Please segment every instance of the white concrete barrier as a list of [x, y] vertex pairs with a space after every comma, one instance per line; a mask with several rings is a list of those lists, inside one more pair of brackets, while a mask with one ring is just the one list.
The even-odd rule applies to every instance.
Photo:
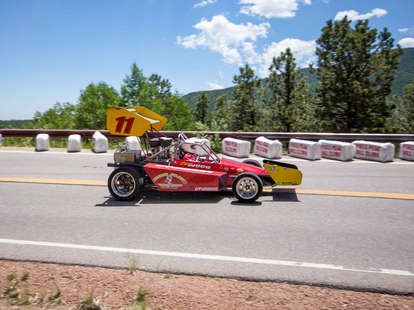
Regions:
[[278, 140], [271, 140], [264, 137], [259, 137], [255, 139], [254, 152], [257, 155], [268, 158], [273, 159], [282, 157], [282, 143]]
[[204, 138], [200, 138], [192, 137], [193, 138], [186, 139], [182, 146], [183, 151], [190, 153], [196, 154], [200, 156], [204, 156], [209, 154], [201, 147], [196, 144], [204, 144], [211, 148], [211, 144], [209, 140]]
[[298, 157], [311, 160], [316, 160], [321, 158], [321, 144], [318, 142], [304, 140], [296, 139], [290, 139], [289, 144], [289, 155], [296, 157]]
[[134, 136], [129, 136], [125, 138], [126, 149], [129, 150], [133, 150], [137, 151], [138, 150], [142, 150], [140, 140], [138, 137]]
[[367, 141], [358, 140], [358, 141], [351, 142], [356, 146], [355, 158], [370, 160], [384, 162], [393, 161], [395, 152], [395, 146], [391, 143], [383, 143]]
[[414, 161], [414, 142], [412, 141], [408, 141], [410, 142], [404, 142], [400, 144], [400, 156], [398, 156], [402, 159], [413, 161]]
[[323, 140], [318, 140], [321, 145], [321, 156], [325, 158], [335, 159], [343, 161], [351, 161], [355, 154], [355, 147], [352, 143], [348, 143], [339, 141]]
[[208, 145], [208, 147], [212, 148], [211, 147], [211, 144], [209, 139], [204, 138], [200, 138], [192, 137], [187, 139], [186, 138], [185, 142], [193, 143], [197, 143], [199, 144], [204, 143]]
[[36, 146], [35, 150], [38, 151], [48, 151], [50, 147], [50, 139], [49, 134], [38, 134], [36, 137]]
[[82, 149], [82, 145], [81, 136], [77, 134], [73, 134], [75, 135], [69, 135], [68, 140], [68, 144], [67, 151], [70, 152], [80, 152]]
[[96, 130], [92, 137], [93, 141], [93, 152], [98, 153], [103, 153], [107, 152], [108, 148], [108, 140], [106, 136], [104, 136], [101, 132], [97, 131]]
[[1, 133], [0, 135], [0, 146], [2, 146], [3, 142], [3, 137]]
[[222, 148], [223, 154], [225, 154], [236, 157], [248, 157], [250, 153], [251, 145], [252, 144], [248, 141], [240, 140], [232, 138], [226, 138], [222, 139]]

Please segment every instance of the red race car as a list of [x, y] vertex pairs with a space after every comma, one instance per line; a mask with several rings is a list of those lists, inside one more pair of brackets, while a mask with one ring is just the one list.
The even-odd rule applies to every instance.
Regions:
[[[264, 186], [285, 185], [300, 185], [303, 174], [294, 165], [268, 160], [264, 160], [263, 168], [258, 161], [249, 159], [244, 162], [235, 161], [218, 156], [210, 147], [208, 141], [202, 139], [188, 138], [182, 133], [175, 139], [159, 136], [154, 138], [154, 126], [166, 120], [157, 114], [142, 107], [132, 107], [128, 109], [116, 108], [108, 112], [107, 125], [110, 132], [125, 135], [131, 135], [144, 136], [144, 146], [134, 150], [121, 150], [114, 153], [114, 162], [107, 165], [115, 168], [109, 177], [108, 183], [109, 192], [118, 200], [133, 200], [139, 197], [144, 190], [151, 189], [162, 191], [219, 192], [231, 189], [240, 202], [254, 202], [260, 195]], [[147, 134], [148, 129], [152, 131], [151, 135]], [[122, 131], [128, 128], [128, 134]], [[119, 125], [121, 121], [126, 126]], [[138, 123], [135, 129], [134, 122]]]

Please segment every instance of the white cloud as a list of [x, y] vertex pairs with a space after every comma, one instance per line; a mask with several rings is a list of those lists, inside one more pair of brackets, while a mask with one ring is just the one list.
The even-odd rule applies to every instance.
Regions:
[[267, 47], [262, 56], [262, 63], [258, 73], [262, 76], [268, 76], [268, 69], [272, 62], [273, 57], [277, 57], [288, 48], [290, 48], [294, 56], [299, 67], [306, 67], [315, 62], [316, 58], [315, 53], [316, 45], [316, 41], [306, 41], [298, 39], [291, 38], [287, 38], [279, 42], [274, 42], [269, 46]]
[[414, 38], [408, 37], [406, 38], [404, 38], [399, 41], [398, 44], [400, 44], [402, 48], [407, 48], [414, 47]]
[[294, 17], [298, 8], [298, 2], [300, 1], [307, 5], [311, 5], [311, 0], [240, 0], [239, 2], [242, 6], [240, 10], [241, 13], [252, 16], [260, 16], [268, 18], [287, 18]]
[[388, 13], [385, 9], [376, 8], [372, 10], [372, 11], [365, 14], [361, 14], [358, 12], [354, 10], [341, 11], [336, 14], [335, 19], [336, 20], [342, 20], [347, 15], [348, 19], [353, 21], [356, 20], [368, 19], [374, 17], [380, 17], [384, 16]]
[[222, 71], [219, 71], [218, 73], [220, 80], [223, 80], [223, 75]]
[[211, 21], [209, 21], [204, 18], [197, 24], [192, 27], [200, 31], [200, 33], [182, 37], [177, 35], [177, 43], [187, 48], [206, 47], [213, 51], [220, 53], [223, 57], [225, 62], [230, 63], [242, 64], [244, 57], [250, 58], [254, 56], [254, 43], [258, 37], [267, 37], [268, 29], [271, 25], [268, 23], [263, 23], [256, 25], [251, 23], [243, 24], [236, 24], [229, 22], [225, 16], [221, 15], [218, 15], [213, 17]]
[[404, 33], [408, 36], [413, 37], [414, 35], [414, 27], [405, 27], [407, 28], [402, 28], [398, 29], [399, 32]]
[[192, 6], [195, 8], [202, 7], [206, 6], [210, 4], [212, 4], [216, 2], [216, 0], [204, 0], [202, 1], [197, 3]]
[[224, 89], [224, 86], [218, 84], [213, 82], [209, 82], [209, 80], [207, 83], [210, 89], [211, 90]]

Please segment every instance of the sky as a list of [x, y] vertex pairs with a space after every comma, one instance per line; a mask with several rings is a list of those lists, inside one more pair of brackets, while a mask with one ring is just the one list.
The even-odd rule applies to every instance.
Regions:
[[91, 83], [105, 82], [119, 91], [123, 80], [134, 62], [142, 69], [145, 76], [156, 73], [172, 82], [173, 90], [183, 95], [195, 91], [217, 89], [233, 86], [233, 76], [239, 73], [239, 67], [249, 62], [259, 77], [265, 77], [272, 58], [290, 46], [299, 65], [303, 67], [315, 62], [315, 42], [327, 20], [339, 19], [347, 15], [351, 20], [368, 19], [370, 27], [381, 30], [386, 26], [401, 47], [414, 47], [414, 0], [210, 0], [0, 0], [0, 120], [33, 118], [35, 111], [43, 112], [58, 102], [78, 103], [80, 92]]

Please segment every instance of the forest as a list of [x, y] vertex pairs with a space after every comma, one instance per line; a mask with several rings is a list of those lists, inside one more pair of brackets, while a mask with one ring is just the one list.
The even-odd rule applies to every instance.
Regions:
[[77, 103], [59, 102], [44, 112], [36, 112], [33, 120], [1, 122], [0, 128], [89, 129], [105, 129], [106, 111], [109, 106], [144, 106], [168, 118], [165, 130], [294, 132], [356, 132], [379, 133], [414, 133], [414, 79], [411, 73], [398, 68], [401, 58], [413, 68], [413, 49], [401, 49], [394, 41], [390, 32], [385, 28], [381, 31], [369, 27], [368, 20], [356, 22], [354, 27], [346, 17], [339, 21], [327, 20], [317, 41], [317, 64], [304, 70], [298, 67], [294, 56], [289, 48], [273, 59], [266, 78], [260, 80], [249, 64], [245, 64], [233, 78], [234, 87], [216, 91], [192, 93], [184, 97], [172, 91], [172, 85], [169, 80], [155, 73], [145, 77], [141, 68], [135, 62], [131, 66], [130, 71], [125, 77], [119, 90], [104, 82], [89, 84], [82, 90]]

